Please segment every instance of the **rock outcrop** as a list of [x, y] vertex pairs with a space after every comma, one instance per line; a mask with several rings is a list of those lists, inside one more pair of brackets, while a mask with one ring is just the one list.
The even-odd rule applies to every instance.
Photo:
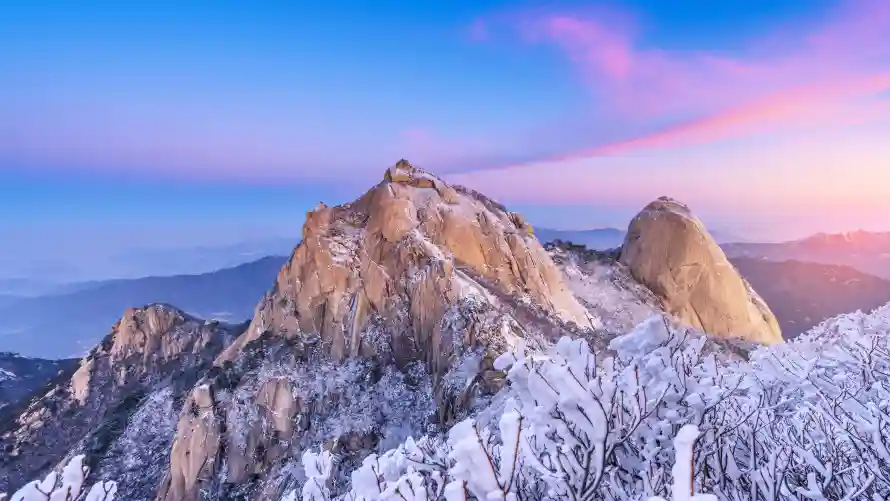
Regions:
[[321, 204], [307, 215], [302, 242], [278, 275], [272, 290], [261, 300], [249, 329], [221, 354], [211, 375], [192, 391], [180, 416], [169, 472], [158, 498], [168, 500], [195, 500], [201, 490], [213, 496], [271, 500], [300, 480], [292, 474], [295, 457], [308, 446], [327, 445], [345, 459], [339, 466], [341, 478], [365, 454], [436, 427], [445, 427], [493, 393], [502, 383], [491, 362], [513, 335], [542, 339], [590, 331], [592, 325], [586, 311], [567, 287], [560, 272], [519, 215], [471, 190], [450, 185], [402, 160], [385, 173], [384, 180], [354, 202], [332, 208]]
[[[300, 332], [318, 334], [334, 359], [373, 354], [374, 350], [359, 334], [374, 314], [389, 311], [404, 300], [414, 333], [431, 339], [419, 339], [420, 344], [431, 347], [441, 345], [437, 325], [448, 305], [454, 303], [479, 278], [491, 281], [507, 294], [523, 295], [564, 320], [587, 325], [586, 312], [563, 283], [562, 277], [521, 216], [470, 190], [452, 187], [403, 160], [385, 173], [385, 180], [353, 203], [328, 208], [322, 204], [307, 215], [302, 242], [287, 265], [281, 270], [272, 293], [263, 300], [247, 333], [226, 350], [220, 360], [232, 360], [244, 345], [269, 330], [283, 336]], [[440, 364], [430, 352], [425, 360], [435, 366]]]
[[[156, 491], [163, 461], [158, 455], [166, 455], [172, 440], [175, 399], [189, 390], [223, 349], [242, 329], [196, 319], [171, 306], [157, 304], [139, 308], [128, 309], [106, 338], [74, 367], [61, 372], [42, 392], [5, 414], [10, 417], [0, 423], [0, 491], [14, 491], [25, 482], [38, 477], [73, 454], [85, 453], [95, 474], [126, 479], [120, 484], [128, 491], [119, 493], [125, 500], [151, 499]], [[165, 432], [164, 419], [171, 422]]]
[[634, 278], [646, 286], [660, 298], [664, 310], [685, 324], [721, 338], [738, 338], [761, 343], [782, 343], [782, 335], [777, 321], [767, 305], [731, 264], [699, 219], [695, 217], [687, 206], [673, 199], [662, 197], [646, 206], [631, 222], [619, 260], [629, 268]]

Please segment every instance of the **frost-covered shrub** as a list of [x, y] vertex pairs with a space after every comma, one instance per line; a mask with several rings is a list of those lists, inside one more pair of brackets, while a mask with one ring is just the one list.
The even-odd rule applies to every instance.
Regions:
[[[694, 445], [700, 434], [696, 425], [687, 424], [682, 427], [674, 439], [675, 459], [672, 471], [673, 482], [672, 487], [673, 501], [717, 501], [717, 497], [709, 494], [695, 494], [693, 485], [694, 471]], [[663, 497], [650, 497], [648, 501], [666, 501]]]
[[658, 316], [610, 342], [610, 354], [593, 352], [584, 341], [564, 338], [544, 352], [517, 345], [497, 360], [498, 367], [506, 371], [510, 384], [497, 430], [471, 418], [456, 424], [445, 441], [434, 437], [412, 440], [384, 454], [370, 456], [353, 475], [351, 490], [340, 498], [347, 500], [603, 500], [673, 499], [678, 500], [886, 500], [890, 494], [890, 314], [889, 305], [868, 315], [857, 313], [839, 317], [788, 344], [754, 349], [745, 361], [695, 333], [677, 328]]
[[[113, 501], [117, 490], [117, 485], [114, 481], [99, 482], [94, 484], [89, 490], [85, 490], [87, 477], [90, 470], [84, 463], [84, 456], [80, 455], [72, 458], [60, 473], [52, 471], [45, 479], [30, 482], [16, 492], [10, 497], [8, 501], [74, 501], [82, 499], [86, 501]], [[5, 500], [7, 496], [0, 493], [0, 500]]]
[[[330, 492], [327, 484], [330, 478], [333, 464], [333, 458], [330, 452], [324, 451], [315, 452], [310, 450], [305, 452], [302, 457], [302, 463], [307, 479], [303, 486], [302, 493], [302, 500], [307, 501], [328, 501], [330, 498]], [[295, 495], [292, 494], [294, 501], [296, 500]]]

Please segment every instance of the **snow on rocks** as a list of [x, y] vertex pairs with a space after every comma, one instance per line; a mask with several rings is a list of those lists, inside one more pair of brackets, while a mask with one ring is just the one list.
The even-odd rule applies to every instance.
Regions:
[[542, 353], [519, 346], [498, 358], [495, 366], [507, 371], [510, 385], [499, 423], [493, 428], [478, 419], [466, 418], [451, 429], [445, 442], [429, 436], [368, 459], [354, 475], [351, 489], [338, 499], [353, 501], [387, 499], [466, 501], [470, 500], [570, 500], [731, 501], [775, 499], [846, 500], [885, 499], [890, 489], [890, 421], [887, 416], [890, 399], [890, 309], [889, 305], [869, 314], [855, 313], [831, 320], [789, 344], [757, 348], [748, 361], [719, 355], [702, 336], [655, 317], [612, 342], [613, 356], [596, 353], [582, 340], [563, 339]]

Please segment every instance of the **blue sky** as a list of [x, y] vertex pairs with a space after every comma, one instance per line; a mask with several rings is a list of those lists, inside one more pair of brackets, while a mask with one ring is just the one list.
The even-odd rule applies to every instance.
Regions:
[[526, 2], [466, 1], [436, 2], [63, 2], [7, 0], [0, 19], [0, 231], [29, 229], [28, 234], [52, 246], [57, 227], [105, 229], [94, 245], [118, 245], [120, 227], [177, 228], [179, 244], [201, 243], [221, 232], [233, 241], [259, 234], [298, 232], [306, 210], [320, 200], [333, 204], [351, 199], [379, 180], [385, 167], [403, 156], [451, 180], [475, 187], [524, 212], [533, 223], [566, 228], [620, 226], [649, 199], [665, 194], [684, 199], [712, 225], [772, 238], [793, 237], [817, 230], [890, 229], [890, 152], [882, 139], [890, 130], [890, 46], [890, 8], [881, 0]]

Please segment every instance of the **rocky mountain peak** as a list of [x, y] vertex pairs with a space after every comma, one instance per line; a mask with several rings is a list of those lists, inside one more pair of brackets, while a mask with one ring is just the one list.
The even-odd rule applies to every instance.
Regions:
[[172, 362], [189, 364], [187, 359], [199, 359], [209, 353], [218, 353], [227, 343], [226, 335], [221, 335], [224, 330], [217, 329], [218, 323], [195, 318], [169, 304], [152, 304], [138, 308], [128, 308], [102, 343], [80, 362], [80, 366], [71, 379], [72, 391], [76, 399], [83, 403], [95, 386], [94, 381], [96, 374], [113, 375], [118, 386], [142, 379], [146, 374]]
[[522, 217], [475, 191], [452, 185], [402, 159], [386, 171], [384, 179], [353, 202], [331, 207], [321, 204], [307, 214], [301, 242], [256, 310], [251, 326], [216, 360], [217, 370], [193, 391], [180, 418], [169, 470], [159, 497], [170, 500], [194, 499], [210, 478], [226, 478], [233, 490], [266, 499], [257, 489], [277, 491], [279, 470], [298, 445], [335, 444], [348, 465], [380, 444], [425, 432], [427, 426], [444, 426], [499, 388], [503, 379], [492, 367], [493, 358], [506, 347], [507, 339], [523, 323], [523, 336], [552, 338], [593, 327], [585, 309], [568, 288], [561, 273]]
[[702, 223], [685, 204], [668, 197], [661, 197], [649, 204], [631, 221], [619, 260], [629, 268], [634, 278], [646, 286], [660, 298], [666, 311], [684, 323], [719, 337], [742, 338], [749, 341], [768, 343], [782, 342], [781, 332], [775, 317], [765, 302], [739, 274]]
[[73, 367], [60, 373], [49, 384], [8, 412], [13, 418], [0, 423], [0, 446], [5, 452], [0, 458], [0, 492], [16, 485], [49, 467], [71, 451], [90, 450], [94, 457], [101, 456], [116, 439], [116, 433], [102, 428], [103, 423], [112, 419], [120, 429], [142, 400], [159, 391], [166, 391], [170, 398], [189, 389], [227, 344], [240, 332], [238, 328], [195, 318], [170, 305], [153, 304], [138, 308], [128, 308], [103, 341]]
[[487, 281], [506, 294], [525, 296], [566, 321], [589, 327], [585, 311], [564, 284], [560, 273], [521, 216], [469, 189], [451, 186], [435, 176], [402, 160], [387, 170], [383, 181], [354, 202], [335, 207], [320, 205], [308, 214], [303, 230], [304, 239], [278, 277], [273, 291], [262, 303], [248, 332], [223, 354], [222, 360], [232, 360], [246, 343], [269, 331], [282, 335], [299, 333], [319, 335], [336, 359], [374, 352], [360, 334], [374, 315], [389, 316], [400, 308], [406, 309], [404, 321], [411, 325], [417, 335], [433, 341], [424, 346], [437, 345], [437, 324], [450, 303], [474, 289], [479, 289], [478, 279]]

